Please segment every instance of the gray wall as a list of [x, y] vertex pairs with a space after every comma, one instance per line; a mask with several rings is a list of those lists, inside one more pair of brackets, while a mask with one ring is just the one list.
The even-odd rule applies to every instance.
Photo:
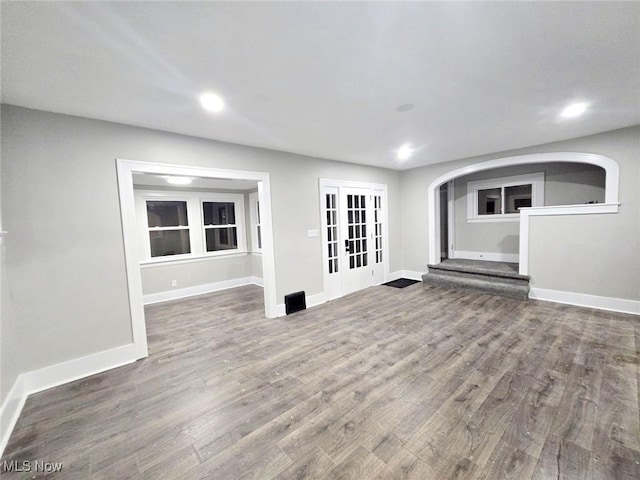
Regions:
[[[223, 281], [253, 276], [253, 269], [252, 256], [248, 254], [239, 254], [230, 256], [212, 257], [196, 261], [171, 263], [167, 264], [163, 263], [159, 264], [148, 265], [141, 268], [142, 276], [143, 295], [151, 294]], [[177, 287], [171, 287], [172, 280], [177, 280]]]
[[496, 169], [475, 173], [455, 180], [455, 250], [464, 251], [518, 254], [519, 247], [519, 222], [468, 223], [467, 219], [469, 215], [467, 211], [467, 184], [474, 181], [540, 172], [545, 173], [545, 200], [544, 205], [549, 206], [582, 204], [591, 201], [604, 202], [605, 170], [593, 165], [565, 163], [545, 163], [547, 164], [525, 165]]
[[400, 246], [400, 172], [300, 156], [281, 152], [236, 145], [99, 121], [2, 105], [2, 203], [4, 227], [7, 231], [7, 270], [17, 322], [17, 336], [9, 340], [19, 343], [25, 354], [18, 371], [4, 372], [11, 378], [20, 373], [130, 343], [132, 339], [116, 173], [116, 158], [229, 169], [269, 172], [271, 176], [277, 295], [280, 302], [287, 293], [304, 289], [310, 296], [323, 290], [321, 238], [307, 238], [307, 229], [320, 229], [318, 178], [331, 178], [388, 184], [389, 198], [389, 256], [391, 271], [401, 269]]
[[619, 214], [590, 215], [578, 217], [537, 217], [531, 222], [529, 263], [533, 287], [635, 300], [640, 300], [640, 126], [628, 128], [570, 140], [417, 168], [402, 173], [402, 252], [404, 269], [425, 272], [428, 261], [427, 189], [433, 180], [457, 168], [487, 160], [525, 154], [559, 152], [584, 152], [605, 155], [616, 161], [620, 168], [620, 210]]

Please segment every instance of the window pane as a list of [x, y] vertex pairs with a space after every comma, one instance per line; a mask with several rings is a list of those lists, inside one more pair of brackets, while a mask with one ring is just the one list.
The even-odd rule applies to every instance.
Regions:
[[203, 202], [204, 225], [220, 225], [235, 224], [235, 207], [233, 202]]
[[518, 213], [519, 209], [525, 207], [532, 207], [532, 184], [528, 185], [524, 185], [505, 187], [505, 205], [506, 213]]
[[187, 207], [187, 201], [147, 201], [147, 214], [149, 227], [160, 227], [183, 226], [188, 226]]
[[257, 226], [257, 240], [258, 248], [261, 249], [262, 247], [261, 230], [261, 226]]
[[190, 247], [189, 230], [184, 229], [182, 230], [173, 230], [153, 231], [149, 232], [150, 237], [151, 257], [157, 257], [173, 255], [186, 254], [191, 253]]
[[229, 228], [212, 228], [206, 229], [206, 248], [208, 252], [232, 249], [237, 249], [237, 236], [236, 227], [231, 227]]
[[501, 214], [501, 188], [493, 188], [495, 189], [478, 190], [478, 215], [486, 215]]

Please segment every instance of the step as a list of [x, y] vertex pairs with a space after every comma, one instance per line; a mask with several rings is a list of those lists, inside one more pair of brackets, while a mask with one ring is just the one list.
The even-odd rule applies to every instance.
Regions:
[[476, 279], [480, 281], [487, 281], [508, 284], [529, 284], [529, 277], [515, 274], [491, 274], [483, 271], [483, 272], [470, 271], [461, 269], [439, 268], [436, 266], [429, 266], [428, 274], [437, 275], [455, 277]]
[[522, 300], [528, 299], [529, 293], [529, 283], [524, 281], [504, 282], [505, 279], [496, 277], [492, 279], [489, 275], [470, 275], [468, 276], [452, 275], [442, 272], [437, 274], [431, 273], [427, 273], [422, 276], [422, 280], [426, 284], [447, 288], [462, 288], [471, 289], [485, 293]]
[[511, 272], [495, 268], [491, 268], [490, 262], [477, 262], [473, 263], [469, 262], [466, 264], [459, 264], [446, 262], [435, 265], [428, 265], [429, 272], [437, 273], [442, 272], [455, 272], [486, 276], [512, 279], [529, 281], [530, 277], [527, 275], [522, 275], [515, 272]]

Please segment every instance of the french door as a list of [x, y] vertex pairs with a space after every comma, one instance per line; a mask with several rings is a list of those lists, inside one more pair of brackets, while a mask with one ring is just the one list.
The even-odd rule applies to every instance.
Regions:
[[384, 282], [387, 263], [386, 240], [386, 185], [356, 185], [334, 181], [335, 186], [325, 184], [332, 181], [327, 180], [321, 187], [321, 197], [323, 208], [323, 231], [325, 292], [330, 300]]

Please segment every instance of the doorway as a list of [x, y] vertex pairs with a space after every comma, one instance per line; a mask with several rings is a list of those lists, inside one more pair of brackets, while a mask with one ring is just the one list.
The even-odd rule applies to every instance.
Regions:
[[448, 183], [444, 183], [440, 188], [440, 261], [443, 261], [449, 258], [448, 250], [449, 240], [448, 215]]
[[322, 238], [323, 252], [323, 268], [325, 291], [328, 301], [371, 286], [383, 283], [388, 275], [388, 262], [387, 189], [386, 185], [321, 179], [320, 184]]
[[265, 314], [267, 318], [277, 317], [275, 266], [272, 225], [270, 175], [263, 172], [237, 171], [208, 168], [152, 163], [118, 159], [116, 162], [123, 233], [124, 247], [133, 339], [137, 359], [147, 357], [148, 353], [140, 266], [138, 226], [135, 203], [133, 175], [139, 173], [160, 175], [193, 177], [207, 179], [221, 179], [252, 180], [257, 182], [261, 219], [260, 218]]

